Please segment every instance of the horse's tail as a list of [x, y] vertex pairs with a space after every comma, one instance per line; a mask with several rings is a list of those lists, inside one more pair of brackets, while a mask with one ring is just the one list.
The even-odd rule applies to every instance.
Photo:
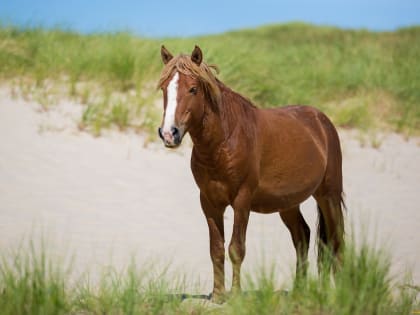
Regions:
[[[318, 213], [318, 231], [317, 235], [318, 255], [318, 266], [322, 265], [325, 261], [327, 257], [330, 255], [334, 256], [340, 260], [341, 259], [340, 255], [344, 244], [344, 212], [347, 208], [344, 201], [343, 193], [339, 193], [341, 194], [335, 198], [324, 199], [322, 203], [317, 203]], [[326, 256], [327, 252], [328, 256]]]
[[340, 141], [337, 131], [331, 121], [324, 114], [319, 113], [322, 118], [324, 132], [327, 136], [325, 146], [326, 144], [327, 161], [326, 170], [318, 191], [316, 192], [315, 197], [317, 202], [319, 215], [318, 224], [318, 265], [324, 261], [326, 253], [340, 259], [341, 253], [344, 246], [344, 209], [346, 209], [344, 201], [342, 167], [342, 155]]

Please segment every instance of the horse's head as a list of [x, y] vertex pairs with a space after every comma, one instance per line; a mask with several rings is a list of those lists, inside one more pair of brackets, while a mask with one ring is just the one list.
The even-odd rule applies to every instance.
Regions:
[[202, 62], [202, 50], [196, 45], [191, 55], [181, 55], [174, 58], [170, 52], [162, 45], [161, 52], [162, 59], [165, 66], [158, 86], [163, 90], [164, 110], [162, 126], [158, 129], [159, 135], [167, 147], [177, 147], [181, 142], [184, 135], [189, 129], [202, 122], [207, 102], [205, 101], [215, 98], [214, 94], [220, 95], [216, 80], [209, 66]]

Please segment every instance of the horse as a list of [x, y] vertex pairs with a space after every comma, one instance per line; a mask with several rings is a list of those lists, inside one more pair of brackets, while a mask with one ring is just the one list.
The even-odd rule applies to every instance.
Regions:
[[200, 191], [201, 207], [208, 224], [210, 245], [210, 254], [213, 267], [213, 287], [212, 296], [214, 301], [222, 301], [226, 293], [224, 269], [225, 256], [224, 213], [227, 206], [232, 206], [234, 214], [233, 230], [229, 247], [229, 255], [233, 268], [232, 292], [241, 292], [240, 268], [245, 256], [246, 233], [250, 211], [266, 214], [277, 212], [289, 231], [296, 251], [296, 276], [306, 274], [310, 234], [310, 229], [300, 211], [300, 204], [312, 195], [318, 204], [318, 266], [327, 253], [339, 262], [344, 242], [342, 164], [340, 141], [335, 127], [326, 115], [314, 107], [297, 105], [265, 109], [258, 108], [248, 99], [226, 86], [216, 77], [217, 67], [203, 62], [203, 51], [196, 45], [191, 55], [181, 54], [175, 58], [162, 44], [161, 57], [164, 65], [158, 84], [163, 93], [163, 120], [157, 132], [167, 148], [175, 148], [180, 145], [185, 134], [189, 133], [192, 140], [191, 168], [194, 179]]

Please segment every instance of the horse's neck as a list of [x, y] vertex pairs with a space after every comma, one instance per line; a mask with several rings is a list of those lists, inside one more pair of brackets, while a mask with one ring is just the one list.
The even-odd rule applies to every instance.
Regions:
[[191, 137], [194, 145], [194, 154], [204, 163], [208, 163], [215, 156], [215, 152], [218, 151], [223, 144], [225, 140], [225, 134], [223, 129], [221, 120], [219, 114], [212, 111], [209, 104], [207, 104], [205, 113], [202, 121], [198, 124], [197, 128], [193, 128], [190, 132]]
[[252, 129], [252, 128], [255, 123], [257, 108], [247, 99], [238, 93], [235, 92], [223, 85], [221, 85], [222, 91], [222, 103], [220, 107], [220, 114], [222, 125], [226, 139], [230, 137], [235, 129], [238, 128], [243, 131]]
[[[242, 124], [248, 124], [252, 123], [256, 108], [247, 100], [238, 94], [226, 87], [222, 85], [222, 97], [217, 111], [211, 110], [212, 106], [209, 104], [206, 105], [206, 110], [200, 130], [190, 133], [194, 144], [195, 154], [208, 162], [211, 160], [217, 160], [219, 155], [222, 150], [226, 151], [227, 147], [227, 142], [237, 128], [240, 130], [250, 130], [249, 126], [243, 127]], [[235, 132], [235, 136], [239, 136], [241, 132]]]

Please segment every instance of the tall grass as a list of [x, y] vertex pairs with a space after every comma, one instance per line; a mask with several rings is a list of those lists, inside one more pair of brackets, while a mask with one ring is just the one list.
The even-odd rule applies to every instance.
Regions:
[[[276, 286], [273, 280], [275, 272], [272, 268], [270, 272], [260, 272], [255, 280], [249, 280], [249, 285], [252, 290], [248, 294], [235, 297], [227, 303], [228, 314], [335, 314], [346, 315], [369, 314], [409, 314], [416, 306], [415, 297], [417, 292], [407, 287], [400, 287], [390, 275], [390, 258], [381, 250], [375, 250], [365, 243], [357, 247], [351, 242], [345, 250], [342, 267], [333, 275], [324, 273], [318, 276], [310, 275], [305, 279], [297, 279], [291, 292], [275, 290]], [[326, 261], [322, 263], [329, 266], [330, 262]]]
[[61, 265], [59, 261], [52, 261], [48, 255], [43, 242], [40, 248], [36, 247], [32, 241], [27, 248], [20, 247], [19, 249], [11, 252], [8, 255], [3, 252], [1, 256], [0, 271], [0, 314], [20, 314], [24, 315], [49, 314], [67, 314], [71, 308], [71, 303], [68, 296], [68, 274], [69, 270]]
[[177, 314], [184, 313], [181, 298], [171, 298], [171, 294], [181, 291], [184, 286], [183, 279], [175, 276], [168, 278], [167, 268], [158, 269], [149, 264], [140, 268], [132, 261], [125, 270], [119, 271], [112, 267], [104, 268], [98, 282], [93, 283], [87, 273], [75, 281], [71, 274], [71, 265], [59, 258], [53, 256], [44, 241], [40, 247], [30, 240], [28, 245], [21, 246], [17, 250], [7, 253], [2, 252], [0, 263], [0, 315], [17, 315], [82, 314]]
[[319, 276], [311, 275], [306, 279], [301, 279], [290, 292], [278, 290], [279, 286], [275, 281], [275, 269], [256, 270], [256, 275], [247, 277], [246, 293], [229, 297], [226, 303], [217, 307], [205, 301], [194, 303], [183, 302], [182, 294], [191, 284], [185, 282], [179, 277], [170, 276], [165, 268], [159, 270], [151, 264], [139, 266], [133, 261], [123, 271], [118, 271], [111, 267], [104, 268], [102, 274], [94, 284], [87, 273], [76, 281], [70, 279], [71, 268], [50, 254], [47, 246], [36, 247], [31, 241], [28, 246], [7, 254], [2, 252], [0, 267], [0, 314], [6, 314], [148, 314], [323, 314], [387, 314], [409, 314], [420, 306], [415, 300], [416, 291], [406, 286], [400, 286], [390, 275], [390, 263], [388, 258], [382, 251], [373, 249], [366, 244], [356, 247], [351, 244], [346, 248], [342, 268], [335, 274], [334, 281], [329, 275]]
[[[370, 32], [363, 30], [344, 30], [328, 27], [318, 27], [302, 24], [285, 24], [231, 32], [218, 35], [188, 38], [148, 39], [124, 33], [83, 35], [58, 30], [48, 31], [41, 29], [21, 29], [14, 27], [0, 27], [0, 78], [5, 81], [18, 79], [22, 82], [43, 88], [49, 82], [68, 84], [72, 96], [87, 99], [87, 104], [94, 103], [97, 97], [86, 97], [86, 88], [80, 88], [80, 82], [95, 83], [87, 90], [97, 90], [99, 95], [136, 92], [137, 97], [146, 89], [155, 101], [161, 95], [153, 90], [161, 68], [159, 49], [162, 42], [175, 54], [191, 51], [195, 43], [200, 45], [208, 62], [218, 64], [221, 70], [220, 78], [227, 84], [250, 98], [260, 107], [277, 106], [288, 104], [312, 104], [326, 111], [338, 125], [365, 129], [377, 128], [416, 133], [420, 130], [420, 27], [405, 28], [394, 32]], [[140, 117], [136, 110], [129, 110], [129, 115], [122, 124], [129, 124]], [[105, 111], [105, 116], [112, 115], [112, 110]], [[151, 108], [154, 101], [143, 105]], [[136, 107], [134, 101], [128, 107]]]

